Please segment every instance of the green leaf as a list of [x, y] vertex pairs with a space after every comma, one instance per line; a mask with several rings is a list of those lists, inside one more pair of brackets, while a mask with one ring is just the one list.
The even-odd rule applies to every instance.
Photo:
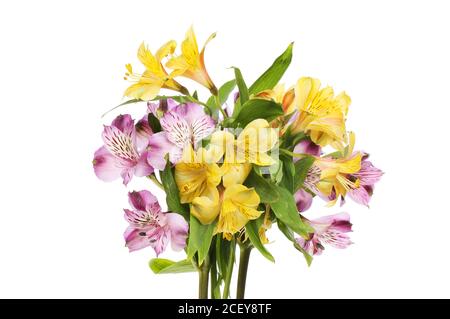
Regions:
[[283, 177], [283, 162], [279, 159], [278, 159], [275, 164], [271, 165], [269, 168], [269, 172], [271, 176], [271, 180], [276, 184], [280, 183]]
[[308, 171], [311, 167], [313, 164], [315, 160], [313, 157], [308, 156], [308, 157], [303, 158], [298, 161], [294, 164], [295, 168], [294, 185], [294, 192], [298, 190], [303, 184], [307, 175]]
[[102, 115], [101, 117], [104, 117], [105, 115], [118, 108], [125, 105], [135, 103], [141, 102], [144, 100], [136, 99], [133, 99], [126, 101], [114, 107], [103, 114]]
[[258, 249], [261, 254], [270, 261], [275, 262], [274, 258], [261, 242], [258, 231], [262, 221], [263, 215], [262, 218], [260, 218], [256, 220], [252, 220], [247, 223], [245, 227], [246, 231], [246, 233], [254, 247]]
[[149, 113], [148, 116], [148, 121], [149, 125], [152, 130], [153, 133], [157, 133], [161, 131], [162, 129], [159, 121], [158, 118], [155, 117], [153, 113]]
[[234, 67], [235, 77], [236, 81], [239, 91], [239, 98], [236, 104], [234, 109], [233, 114], [238, 114], [240, 110], [242, 105], [249, 100], [249, 95], [247, 86], [244, 80], [241, 72], [239, 68]]
[[289, 191], [282, 187], [274, 186], [279, 196], [279, 200], [271, 203], [271, 207], [277, 218], [280, 220], [296, 233], [306, 238], [308, 237], [308, 233], [313, 232], [313, 229], [308, 225], [303, 222], [300, 217], [298, 211], [293, 195]]
[[156, 274], [182, 273], [191, 272], [195, 272], [196, 270], [191, 261], [187, 260], [183, 260], [178, 262], [172, 261], [168, 259], [154, 258], [149, 261], [149, 266], [152, 271]]
[[180, 203], [179, 193], [178, 188], [175, 182], [171, 165], [169, 161], [168, 161], [164, 170], [160, 172], [161, 179], [166, 195], [166, 200], [168, 208], [170, 211], [181, 214], [186, 220], [189, 220], [189, 210], [187, 205]]
[[306, 252], [295, 240], [294, 234], [285, 224], [278, 220], [277, 223], [278, 227], [282, 233], [286, 236], [286, 238], [293, 242], [295, 248], [300, 251], [303, 255], [306, 261], [308, 266], [310, 266], [312, 262], [313, 258], [313, 257]]
[[280, 161], [283, 163], [282, 168], [282, 179], [280, 183], [280, 185], [288, 190], [292, 193], [294, 193], [294, 184], [295, 168], [293, 160], [291, 157], [281, 154], [280, 157]]
[[262, 203], [271, 203], [275, 202], [279, 200], [279, 196], [276, 189], [274, 185], [264, 178], [256, 173], [254, 170], [252, 170], [246, 180], [244, 184], [248, 187], [253, 187], [259, 196]]
[[308, 266], [310, 266], [313, 260], [313, 257], [307, 252], [295, 241], [294, 242], [294, 247], [302, 253], [306, 261]]
[[189, 239], [187, 251], [188, 257], [190, 259], [195, 255], [193, 254], [198, 253], [198, 263], [201, 265], [205, 258], [208, 254], [212, 239], [214, 230], [216, 224], [215, 222], [208, 225], [204, 225], [200, 223], [197, 218], [192, 215], [190, 215], [189, 235]]
[[211, 114], [217, 116], [219, 109], [227, 100], [229, 96], [235, 87], [237, 82], [233, 79], [225, 83], [219, 88], [218, 92], [218, 96], [220, 105], [217, 104], [217, 102], [216, 97], [212, 95], [205, 104], [210, 108]]
[[273, 63], [251, 86], [249, 89], [249, 93], [252, 94], [258, 93], [264, 90], [271, 89], [277, 84], [289, 66], [292, 60], [292, 56], [293, 42], [288, 47]]
[[256, 119], [265, 119], [269, 121], [275, 119], [275, 118], [284, 114], [283, 110], [280, 104], [273, 101], [262, 99], [251, 99], [242, 105], [240, 112], [236, 116], [235, 120], [233, 124], [235, 125], [239, 124], [241, 127], [245, 127], [248, 123]]

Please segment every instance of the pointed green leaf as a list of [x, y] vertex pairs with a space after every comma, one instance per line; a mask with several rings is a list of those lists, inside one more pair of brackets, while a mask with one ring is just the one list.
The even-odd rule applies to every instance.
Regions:
[[233, 79], [225, 83], [219, 88], [218, 92], [218, 96], [220, 105], [217, 104], [217, 100], [215, 96], [211, 96], [206, 103], [206, 104], [209, 108], [211, 110], [211, 114], [217, 116], [219, 110], [218, 108], [224, 104], [235, 87], [237, 82]]
[[308, 266], [310, 266], [312, 262], [313, 258], [313, 257], [306, 252], [295, 240], [294, 234], [285, 224], [278, 220], [277, 223], [278, 227], [283, 234], [284, 234], [286, 238], [293, 242], [295, 248], [300, 251], [303, 255], [306, 261]]
[[292, 193], [294, 193], [294, 188], [295, 182], [294, 178], [295, 174], [295, 168], [293, 160], [291, 157], [281, 154], [280, 157], [280, 161], [283, 163], [282, 168], [283, 171], [282, 175], [282, 179], [280, 185], [288, 190]]
[[141, 102], [143, 101], [139, 99], [132, 99], [127, 101], [126, 101], [114, 107], [103, 114], [102, 115], [101, 117], [104, 117], [105, 115], [118, 108], [125, 105], [130, 104]]
[[258, 231], [260, 226], [262, 222], [262, 218], [257, 219], [259, 220], [252, 220], [247, 223], [245, 227], [246, 231], [246, 233], [254, 247], [258, 249], [258, 250], [264, 257], [273, 262], [275, 262], [274, 258], [261, 242]]
[[309, 156], [304, 158], [303, 158], [298, 161], [294, 164], [295, 168], [294, 185], [294, 192], [298, 190], [301, 186], [302, 187], [309, 170], [313, 164], [315, 160], [313, 157]]
[[295, 232], [305, 238], [307, 238], [310, 232], [313, 232], [313, 229], [308, 225], [304, 223], [300, 218], [296, 204], [292, 194], [284, 188], [276, 186], [274, 186], [279, 196], [279, 200], [271, 203], [271, 207], [277, 218], [280, 220]]
[[172, 261], [168, 259], [154, 258], [149, 261], [149, 266], [152, 271], [156, 274], [182, 273], [191, 272], [195, 272], [196, 270], [191, 261], [187, 260], [183, 260], [178, 262]]
[[153, 113], [149, 113], [148, 116], [148, 121], [149, 125], [152, 130], [153, 133], [157, 133], [161, 131], [161, 126], [159, 121], [158, 118], [155, 117]]
[[180, 203], [179, 193], [178, 188], [175, 182], [171, 165], [169, 161], [168, 161], [164, 170], [160, 172], [161, 179], [166, 195], [166, 200], [168, 208], [171, 211], [180, 214], [187, 220], [189, 220], [189, 210], [187, 205]]
[[203, 262], [209, 251], [216, 223], [216, 221], [208, 225], [204, 225], [200, 223], [197, 218], [190, 214], [189, 237], [188, 246], [187, 250], [188, 258], [191, 259], [195, 253], [198, 253], [198, 261], [200, 265]]
[[235, 126], [239, 125], [244, 128], [247, 124], [256, 119], [266, 119], [268, 122], [284, 114], [283, 110], [280, 104], [270, 100], [260, 99], [251, 99], [242, 105], [240, 112], [236, 115], [235, 120], [233, 123]]
[[235, 103], [235, 108], [232, 115], [237, 114], [238, 114], [240, 110], [242, 105], [249, 100], [249, 95], [247, 86], [244, 80], [241, 72], [240, 69], [235, 67], [234, 69], [236, 82], [239, 90], [239, 98], [236, 104]]
[[276, 189], [274, 185], [261, 176], [257, 174], [254, 170], [252, 170], [246, 180], [244, 184], [248, 187], [253, 187], [259, 196], [262, 203], [271, 203], [275, 202], [279, 200], [279, 196]]
[[271, 89], [277, 84], [289, 66], [292, 60], [292, 56], [293, 42], [288, 47], [273, 63], [251, 86], [249, 89], [249, 94], [255, 94], [264, 90]]

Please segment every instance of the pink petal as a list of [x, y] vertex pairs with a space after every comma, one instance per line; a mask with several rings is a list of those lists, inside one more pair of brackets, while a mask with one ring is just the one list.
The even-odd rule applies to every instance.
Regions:
[[294, 194], [294, 198], [296, 202], [298, 211], [300, 212], [304, 212], [310, 208], [313, 200], [313, 198], [311, 194], [303, 189], [300, 189]]
[[202, 106], [199, 105], [194, 103], [188, 103], [184, 104], [181, 104], [174, 108], [173, 112], [180, 116], [181, 118], [185, 119], [188, 124], [191, 125], [197, 120], [206, 115]]
[[126, 243], [126, 247], [128, 247], [130, 253], [131, 252], [150, 246], [150, 241], [149, 241], [145, 231], [134, 228], [130, 226], [126, 230], [124, 234], [124, 238]]
[[[320, 156], [321, 154], [321, 147], [310, 141], [306, 139], [298, 143], [294, 148], [293, 152], [296, 153], [305, 154], [309, 154], [315, 156]], [[295, 162], [299, 159], [298, 158], [294, 158], [294, 162]]]
[[137, 149], [138, 151], [142, 151], [146, 149], [148, 145], [150, 136], [153, 134], [152, 130], [148, 122], [148, 119], [146, 114], [136, 125], [136, 143]]
[[147, 206], [150, 205], [158, 205], [154, 207], [159, 207], [158, 212], [158, 214], [161, 209], [159, 206], [158, 199], [150, 192], [146, 190], [141, 190], [143, 191], [137, 191], [129, 192], [128, 196], [130, 205], [136, 210], [141, 211], [146, 211]]
[[178, 147], [183, 149], [186, 144], [191, 142], [192, 131], [190, 126], [188, 123], [182, 116], [175, 112], [167, 112], [160, 121], [161, 126], [166, 133], [167, 139]]
[[168, 140], [167, 136], [165, 132], [160, 132], [151, 136], [149, 142], [149, 148], [148, 155], [147, 159], [150, 165], [159, 170], [163, 170], [166, 166], [166, 162], [165, 155], [169, 153], [169, 159], [173, 164], [177, 163], [181, 158], [182, 154], [182, 150]]
[[148, 152], [143, 152], [138, 162], [135, 167], [135, 171], [134, 174], [139, 177], [142, 177], [150, 175], [154, 171], [153, 167], [149, 165], [147, 158], [148, 158]]
[[215, 128], [215, 124], [214, 120], [210, 117], [206, 115], [203, 116], [195, 120], [191, 123], [192, 133], [192, 137], [193, 144], [194, 146], [198, 145], [199, 142], [206, 137], [208, 137], [213, 132]]
[[180, 215], [176, 213], [165, 213], [168, 228], [170, 229], [171, 243], [172, 250], [179, 251], [185, 248], [186, 244], [186, 240], [188, 236], [188, 224], [184, 218]]
[[123, 168], [121, 164], [120, 160], [116, 159], [105, 147], [101, 147], [95, 152], [93, 162], [94, 171], [97, 177], [105, 182], [109, 182], [115, 180], [120, 177], [121, 172]]
[[150, 246], [154, 249], [157, 256], [163, 252], [167, 246], [169, 239], [169, 237], [170, 233], [163, 228], [161, 227], [157, 227], [148, 232], [147, 230], [147, 234], [150, 244]]
[[363, 160], [361, 164], [361, 168], [359, 172], [353, 175], [360, 179], [360, 184], [363, 185], [373, 185], [378, 182], [381, 178], [383, 174], [383, 172], [379, 169], [374, 166], [373, 165], [370, 161], [367, 160]]
[[134, 168], [124, 168], [121, 173], [121, 176], [123, 180], [123, 184], [126, 186], [131, 180], [134, 174]]
[[115, 118], [112, 122], [111, 126], [113, 126], [120, 130], [122, 132], [127, 135], [131, 135], [134, 130], [134, 121], [129, 114], [124, 114], [126, 115], [120, 115]]
[[102, 136], [104, 142], [106, 147], [110, 153], [119, 158], [124, 160], [124, 164], [126, 166], [125, 162], [129, 162], [128, 166], [131, 167], [134, 166], [135, 162], [138, 160], [139, 156], [135, 147], [135, 138], [134, 131], [129, 134], [124, 133], [118, 128], [114, 126], [105, 126]]
[[352, 189], [348, 191], [348, 194], [352, 200], [353, 199], [356, 203], [358, 203], [362, 205], [369, 206], [369, 202], [371, 198], [371, 196], [368, 192], [366, 188], [366, 187], [368, 187], [363, 185], [356, 189]]

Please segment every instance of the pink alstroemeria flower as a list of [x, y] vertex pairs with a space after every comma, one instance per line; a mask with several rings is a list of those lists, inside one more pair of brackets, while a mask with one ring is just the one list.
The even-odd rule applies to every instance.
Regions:
[[353, 189], [349, 190], [348, 195], [356, 202], [365, 206], [369, 206], [369, 202], [373, 193], [374, 188], [374, 184], [378, 182], [383, 174], [381, 170], [377, 168], [368, 160], [368, 154], [365, 154], [362, 159], [360, 171], [351, 175], [355, 178], [358, 178], [360, 182], [360, 187]]
[[[309, 140], [305, 139], [298, 143], [294, 148], [293, 152], [300, 154], [307, 154], [315, 156], [321, 156], [321, 147]], [[312, 204], [313, 198], [312, 194], [303, 188], [301, 188], [294, 194], [294, 198], [296, 202], [299, 212], [304, 212], [310, 208]], [[305, 182], [305, 187], [312, 191], [315, 189], [314, 182], [317, 182], [320, 175], [316, 172], [312, 172], [307, 175]], [[294, 157], [294, 163], [300, 159]]]
[[149, 246], [154, 249], [157, 255], [164, 251], [169, 241], [173, 250], [178, 251], [182, 250], [186, 245], [186, 241], [188, 234], [188, 224], [182, 216], [176, 213], [162, 212], [156, 197], [148, 191], [144, 190], [138, 192], [134, 191], [129, 193], [129, 202], [134, 210], [124, 209], [125, 214], [124, 217], [129, 222], [129, 226], [124, 234], [126, 245], [131, 253], [132, 252]]
[[190, 144], [195, 148], [202, 139], [210, 135], [214, 130], [215, 126], [215, 122], [210, 116], [206, 115], [203, 109], [200, 105], [192, 103], [188, 103], [178, 105], [171, 110], [166, 112], [160, 120], [163, 131], [152, 135], [149, 142], [150, 149], [148, 161], [153, 167], [160, 169], [164, 169], [159, 167], [160, 163], [155, 161], [151, 156], [153, 151], [159, 152], [155, 160], [158, 161], [161, 154], [169, 154], [169, 159], [172, 163], [176, 164], [181, 158], [184, 147]]
[[296, 239], [297, 243], [307, 252], [312, 255], [320, 255], [324, 249], [323, 244], [328, 244], [333, 247], [341, 249], [346, 248], [352, 243], [349, 237], [346, 233], [352, 231], [352, 225], [350, 222], [350, 216], [346, 213], [325, 216], [314, 220], [308, 220], [304, 217], [304, 221], [310, 225], [314, 229], [314, 233], [310, 235], [310, 239], [298, 238]]
[[140, 122], [137, 134], [133, 119], [128, 115], [118, 115], [112, 122], [111, 126], [105, 126], [102, 135], [104, 145], [95, 152], [94, 156], [93, 165], [95, 173], [99, 179], [108, 182], [116, 179], [122, 177], [124, 185], [127, 185], [134, 175], [139, 176], [147, 176], [153, 172], [153, 167], [148, 164], [147, 159], [148, 155], [146, 149], [148, 142], [148, 137], [151, 133], [151, 129], [145, 127], [145, 122]]

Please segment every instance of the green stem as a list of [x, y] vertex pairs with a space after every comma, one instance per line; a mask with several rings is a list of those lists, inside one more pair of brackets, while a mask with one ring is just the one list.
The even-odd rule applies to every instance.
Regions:
[[210, 265], [209, 256], [206, 256], [206, 257], [202, 264], [198, 266], [199, 278], [199, 299], [208, 299], [208, 285], [209, 273]]
[[229, 296], [230, 286], [232, 275], [234, 265], [235, 257], [235, 249], [236, 243], [234, 238], [233, 237], [230, 247], [229, 257], [227, 267], [227, 271], [224, 282], [223, 299], [227, 299]]
[[218, 108], [222, 114], [224, 118], [224, 119], [229, 117], [228, 116], [225, 111], [224, 111], [220, 102], [220, 100], [218, 94], [213, 96], [215, 96], [216, 103]]
[[236, 298], [239, 299], [244, 299], [246, 282], [248, 266], [251, 252], [252, 246], [240, 246], [240, 258], [238, 274], [237, 293]]
[[153, 183], [160, 188], [160, 189], [165, 190], [163, 185], [161, 183], [156, 177], [154, 174], [152, 174], [147, 177], [151, 180], [152, 180]]

